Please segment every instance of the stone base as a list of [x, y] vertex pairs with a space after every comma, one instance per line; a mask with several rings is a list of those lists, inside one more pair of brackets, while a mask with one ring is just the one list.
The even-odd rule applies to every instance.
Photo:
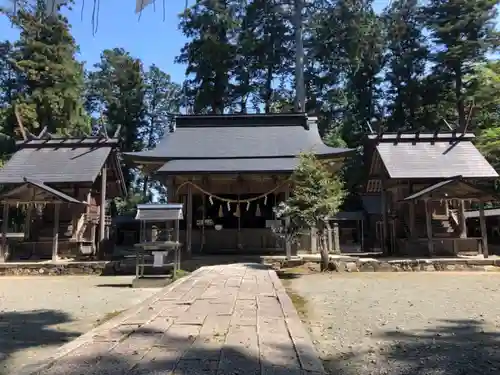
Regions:
[[44, 262], [16, 262], [0, 263], [0, 276], [27, 276], [31, 275], [36, 276], [47, 276], [70, 275], [101, 275], [107, 273], [107, 270], [113, 268], [112, 262], [106, 261], [73, 262], [56, 262], [46, 261]]
[[[365, 258], [338, 256], [330, 256], [330, 270], [337, 272], [415, 272], [420, 271], [424, 272], [443, 271], [491, 271], [496, 272], [500, 271], [500, 257], [483, 259], [479, 258], [433, 258], [393, 259], [383, 259]], [[290, 267], [295, 267], [309, 263], [320, 263], [320, 257], [310, 255], [306, 256], [302, 256], [300, 263], [296, 258], [290, 264], [284, 259], [271, 259], [274, 257], [267, 257], [263, 260], [265, 264], [271, 265], [275, 269]]]

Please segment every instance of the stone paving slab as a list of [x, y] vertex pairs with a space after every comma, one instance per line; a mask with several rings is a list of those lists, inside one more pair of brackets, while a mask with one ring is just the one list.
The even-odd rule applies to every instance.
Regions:
[[321, 375], [325, 372], [312, 343], [279, 279], [274, 271], [257, 264], [234, 264], [230, 265], [204, 267], [165, 288], [153, 298], [122, 317], [118, 317], [61, 348], [51, 359], [37, 368], [26, 369], [18, 374], [59, 375], [87, 375], [91, 374], [126, 375], [235, 375], [307, 375]]

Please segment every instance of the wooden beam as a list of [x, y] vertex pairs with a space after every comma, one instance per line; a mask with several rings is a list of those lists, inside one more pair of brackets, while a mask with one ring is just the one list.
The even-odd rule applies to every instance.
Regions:
[[118, 125], [113, 136], [113, 138], [118, 138], [120, 134], [121, 129], [121, 125]]
[[24, 141], [28, 140], [28, 139], [25, 128], [24, 127], [22, 123], [20, 115], [18, 110], [17, 105], [14, 105], [14, 111], [17, 122], [22, 136]]

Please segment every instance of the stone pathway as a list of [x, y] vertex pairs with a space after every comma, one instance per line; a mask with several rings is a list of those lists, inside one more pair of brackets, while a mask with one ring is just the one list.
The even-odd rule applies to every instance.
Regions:
[[120, 374], [137, 375], [316, 375], [324, 374], [324, 370], [308, 334], [275, 272], [256, 264], [236, 264], [230, 265], [204, 267], [171, 285], [136, 309], [110, 321], [65, 346], [49, 361], [36, 368], [28, 369], [21, 374], [58, 375]]

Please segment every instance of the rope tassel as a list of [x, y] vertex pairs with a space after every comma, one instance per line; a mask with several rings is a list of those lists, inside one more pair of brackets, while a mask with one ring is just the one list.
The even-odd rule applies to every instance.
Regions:
[[237, 203], [236, 209], [234, 215], [236, 217], [240, 217], [241, 215], [240, 209], [240, 205], [238, 204]]
[[260, 204], [257, 204], [255, 215], [255, 216], [260, 217], [261, 215], [261, 213]]
[[218, 217], [221, 218], [224, 216], [223, 212], [222, 203], [219, 207], [218, 213]]

